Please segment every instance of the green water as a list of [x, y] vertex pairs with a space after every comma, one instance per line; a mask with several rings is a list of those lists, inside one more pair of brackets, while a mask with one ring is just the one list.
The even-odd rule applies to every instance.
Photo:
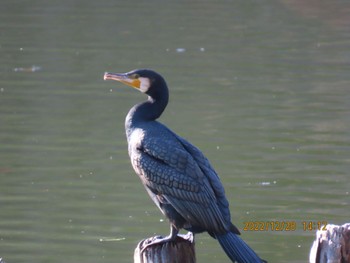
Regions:
[[[302, 221], [323, 221], [336, 224], [349, 223], [350, 159], [350, 27], [349, 4], [343, 1], [314, 4], [303, 1], [96, 1], [79, 1], [1, 0], [0, 8], [0, 255], [7, 263], [34, 262], [132, 262], [133, 251], [138, 241], [155, 234], [168, 234], [168, 224], [148, 197], [129, 163], [124, 130], [124, 118], [131, 106], [145, 98], [141, 93], [117, 83], [103, 81], [104, 71], [123, 72], [142, 67], [153, 68], [165, 77], [171, 89], [171, 101], [161, 121], [199, 147], [211, 161], [222, 179], [231, 207], [233, 222], [242, 230], [242, 237], [268, 262], [307, 262], [315, 231], [304, 231]], [[228, 262], [227, 257], [216, 242], [205, 234], [197, 235], [196, 249], [198, 262]], [[298, 228], [293, 231], [243, 231], [246, 221], [270, 222], [277, 221], [295, 222]]]

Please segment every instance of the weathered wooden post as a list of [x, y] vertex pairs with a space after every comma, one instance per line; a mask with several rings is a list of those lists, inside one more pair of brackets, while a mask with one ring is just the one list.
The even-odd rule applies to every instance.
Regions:
[[318, 230], [316, 234], [316, 238], [311, 249], [309, 257], [309, 263], [350, 263], [350, 223], [347, 223], [341, 226], [335, 225], [327, 225], [326, 230]]
[[174, 241], [151, 245], [143, 249], [145, 246], [157, 238], [158, 237], [151, 237], [140, 241], [136, 248], [134, 252], [134, 263], [196, 263], [195, 254], [195, 248], [193, 236], [191, 235], [184, 238], [180, 236]]

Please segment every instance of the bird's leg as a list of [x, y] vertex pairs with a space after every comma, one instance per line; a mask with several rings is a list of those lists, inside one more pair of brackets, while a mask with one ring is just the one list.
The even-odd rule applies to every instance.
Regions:
[[157, 237], [157, 239], [153, 240], [149, 243], [144, 245], [144, 246], [141, 251], [141, 253], [148, 247], [152, 245], [164, 243], [175, 240], [179, 231], [180, 230], [176, 229], [171, 223], [170, 228], [170, 234], [168, 236], [164, 237]]

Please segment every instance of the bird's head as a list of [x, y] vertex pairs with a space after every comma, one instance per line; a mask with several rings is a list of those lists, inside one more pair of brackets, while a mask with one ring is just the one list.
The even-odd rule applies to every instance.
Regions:
[[134, 88], [146, 94], [151, 96], [156, 94], [160, 92], [159, 88], [166, 87], [165, 81], [162, 76], [152, 70], [146, 69], [138, 69], [125, 73], [112, 73], [106, 72], [104, 75], [104, 80], [109, 80], [109, 79], [118, 81]]

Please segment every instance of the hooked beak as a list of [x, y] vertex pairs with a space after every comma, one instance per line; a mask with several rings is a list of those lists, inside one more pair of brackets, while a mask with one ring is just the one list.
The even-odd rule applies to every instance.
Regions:
[[135, 78], [132, 77], [125, 73], [112, 73], [106, 72], [104, 75], [104, 80], [115, 80], [139, 90], [140, 88], [141, 83], [139, 79]]

